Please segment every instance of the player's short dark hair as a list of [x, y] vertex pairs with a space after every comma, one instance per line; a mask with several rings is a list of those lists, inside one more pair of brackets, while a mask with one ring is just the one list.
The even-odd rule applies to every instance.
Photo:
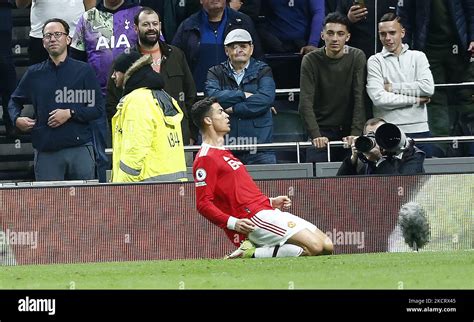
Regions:
[[346, 15], [344, 15], [338, 12], [331, 12], [333, 13], [329, 13], [325, 18], [323, 24], [323, 26], [325, 26], [329, 23], [335, 23], [345, 25], [348, 31], [350, 31], [350, 22]]
[[44, 34], [44, 30], [47, 24], [56, 22], [62, 24], [66, 34], [69, 35], [69, 32], [70, 28], [68, 24], [65, 20], [58, 18], [53, 18], [48, 20], [44, 23], [44, 24], [42, 28], [42, 34]]
[[384, 14], [380, 19], [379, 23], [382, 22], [397, 21], [403, 28], [403, 24], [401, 20], [401, 17], [396, 15], [395, 13], [391, 12]]
[[154, 14], [156, 14], [158, 17], [159, 21], [161, 21], [161, 18], [158, 12], [149, 7], [142, 7], [134, 17], [134, 23], [137, 27], [139, 22], [139, 17], [141, 13], [145, 13], [149, 15]]
[[209, 113], [211, 110], [212, 105], [218, 102], [216, 98], [214, 97], [207, 97], [197, 102], [192, 106], [191, 113], [191, 117], [195, 125], [201, 130], [203, 130], [204, 126], [204, 125], [203, 121], [205, 117], [209, 116]]

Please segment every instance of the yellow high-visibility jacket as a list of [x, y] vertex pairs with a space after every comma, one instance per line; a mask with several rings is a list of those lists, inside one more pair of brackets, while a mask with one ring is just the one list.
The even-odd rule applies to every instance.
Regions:
[[123, 97], [117, 107], [117, 111], [112, 120], [113, 150], [112, 182], [166, 181], [187, 181], [183, 139], [182, 137], [181, 124], [183, 113], [176, 101], [163, 91], [144, 88], [138, 88]]

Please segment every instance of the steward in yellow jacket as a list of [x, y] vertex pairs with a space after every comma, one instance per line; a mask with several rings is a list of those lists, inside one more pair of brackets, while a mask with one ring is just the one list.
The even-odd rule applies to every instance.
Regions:
[[187, 181], [185, 160], [181, 124], [183, 113], [176, 101], [163, 90], [164, 83], [161, 75], [153, 70], [151, 66], [152, 60], [151, 56], [145, 55], [136, 61], [126, 72], [124, 78], [124, 94], [117, 107], [117, 111], [112, 120], [113, 148], [112, 182], [166, 181]]

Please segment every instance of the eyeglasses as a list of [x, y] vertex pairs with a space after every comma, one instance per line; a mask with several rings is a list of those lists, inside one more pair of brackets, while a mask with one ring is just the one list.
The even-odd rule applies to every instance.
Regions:
[[53, 35], [55, 39], [58, 40], [63, 36], [61, 35], [68, 35], [67, 33], [61, 32], [56, 32], [52, 33], [47, 33], [43, 35], [43, 39], [48, 40], [48, 41], [52, 39], [51, 38]]

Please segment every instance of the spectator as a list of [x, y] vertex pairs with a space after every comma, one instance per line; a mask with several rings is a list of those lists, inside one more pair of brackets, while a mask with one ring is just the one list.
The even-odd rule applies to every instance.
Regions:
[[[43, 30], [43, 43], [50, 56], [48, 60], [29, 67], [12, 95], [9, 105], [10, 116], [18, 128], [23, 131], [32, 130], [32, 142], [35, 149], [35, 175], [37, 181], [54, 180], [83, 180], [94, 179], [95, 163], [92, 142], [92, 136], [90, 122], [100, 116], [103, 112], [104, 107], [99, 85], [92, 69], [89, 65], [68, 57], [67, 47], [71, 40], [69, 36], [69, 26], [64, 20], [53, 18], [45, 23]], [[25, 100], [33, 102], [36, 119], [19, 116]]]
[[[352, 155], [343, 161], [338, 171], [337, 175], [353, 175], [376, 174], [394, 175], [401, 174], [412, 174], [424, 173], [424, 165], [425, 153], [414, 145], [413, 139], [407, 139], [407, 146], [403, 148], [402, 152], [395, 155], [391, 155], [384, 152], [382, 148], [376, 143], [370, 151], [363, 152], [356, 149], [357, 137], [352, 144]], [[374, 141], [374, 135], [379, 127], [387, 122], [380, 118], [372, 118], [367, 121], [364, 127], [363, 135], [372, 137]]]
[[192, 14], [200, 10], [200, 0], [188, 0], [184, 1], [178, 0], [141, 0], [140, 3], [143, 7], [148, 7], [153, 9], [161, 18], [161, 26], [163, 35], [167, 43], [171, 43], [179, 25], [183, 21]]
[[196, 206], [199, 213], [216, 225], [224, 230], [228, 238], [236, 245], [243, 241], [238, 249], [226, 257], [227, 259], [242, 258], [287, 257], [326, 255], [333, 253], [333, 244], [329, 237], [314, 225], [303, 219], [283, 210], [291, 206], [291, 200], [286, 196], [280, 196], [270, 199], [261, 192], [247, 171], [245, 166], [229, 151], [223, 148], [224, 136], [230, 131], [228, 116], [215, 98], [210, 97], [198, 102], [193, 106], [192, 112], [194, 120], [201, 130], [203, 137], [203, 144], [194, 161], [193, 170], [196, 185]]
[[[155, 71], [160, 73], [165, 83], [164, 90], [176, 100], [185, 114], [182, 125], [183, 135], [185, 145], [193, 144], [197, 137], [197, 129], [192, 123], [189, 117], [190, 110], [196, 97], [196, 91], [194, 82], [184, 54], [179, 48], [169, 45], [160, 39], [160, 18], [156, 12], [150, 8], [143, 7], [134, 18], [135, 30], [138, 35], [138, 42], [129, 50], [132, 52], [138, 52], [144, 55], [152, 55], [154, 59], [153, 67]], [[122, 96], [122, 91], [115, 86], [109, 79], [108, 87], [107, 102], [107, 109], [109, 120], [115, 113], [117, 104]]]
[[[138, 60], [142, 55], [135, 51], [131, 51], [129, 52], [125, 52], [119, 55], [114, 61], [113, 68], [113, 72], [111, 78], [115, 86], [120, 93], [120, 97], [122, 96], [124, 87], [124, 79], [125, 73], [131, 66], [134, 62]], [[116, 112], [116, 108], [114, 108], [112, 118]]]
[[317, 48], [320, 40], [320, 35], [325, 12], [324, 2], [320, 0], [300, 0], [296, 1], [280, 0], [267, 1], [263, 9], [263, 13], [265, 17], [265, 23], [260, 26], [258, 31], [263, 43], [264, 47], [266, 53], [283, 53], [298, 52], [301, 54], [305, 54]]
[[16, 72], [12, 56], [11, 46], [12, 38], [12, 16], [11, 12], [12, 6], [12, 2], [6, 1], [8, 2], [0, 2], [0, 88], [1, 102], [3, 110], [3, 114], [2, 115], [7, 137], [15, 137], [15, 128], [8, 114], [8, 104], [10, 97], [16, 86]]
[[186, 167], [184, 155], [183, 141], [180, 126], [183, 114], [176, 101], [163, 90], [164, 82], [160, 73], [156, 73], [151, 66], [153, 59], [149, 54], [138, 59], [126, 72], [124, 78], [124, 96], [117, 108], [117, 112], [112, 121], [113, 127], [113, 159], [112, 182], [164, 181], [186, 181]]
[[[314, 51], [303, 57], [301, 68], [299, 110], [304, 124], [314, 146], [317, 150], [313, 148], [308, 149], [306, 158], [307, 162], [322, 162], [327, 161], [327, 152], [319, 150], [327, 147], [329, 140], [346, 140], [349, 146], [352, 142], [352, 136], [361, 134], [365, 119], [364, 96], [366, 57], [360, 49], [347, 46], [346, 43], [350, 37], [348, 26], [349, 22], [346, 16], [336, 12], [326, 16], [322, 36], [326, 45]], [[348, 152], [344, 149], [334, 149], [334, 160], [342, 160]]]
[[254, 57], [258, 58], [263, 56], [259, 39], [256, 34], [253, 22], [247, 15], [233, 10], [226, 6], [226, 0], [201, 0], [202, 9], [191, 16], [181, 23], [173, 40], [173, 44], [183, 50], [193, 75], [197, 90], [200, 92], [204, 90], [204, 84], [206, 80], [208, 69], [220, 63], [226, 59], [223, 42], [227, 34], [234, 29], [246, 29], [252, 36], [254, 47]]
[[85, 12], [79, 20], [71, 45], [71, 55], [76, 58], [88, 62], [95, 71], [105, 97], [107, 81], [112, 65], [113, 59], [137, 41], [137, 35], [132, 24], [136, 14], [140, 11], [141, 7], [127, 1], [121, 0], [106, 0], [101, 4]]
[[[98, 4], [97, 7], [86, 11], [79, 21], [72, 41], [71, 52], [72, 57], [88, 62], [94, 69], [104, 96], [106, 95], [107, 80], [112, 66], [113, 59], [136, 42], [137, 36], [132, 25], [134, 17], [141, 8], [136, 4], [122, 0], [104, 0], [103, 3]], [[105, 147], [111, 145], [110, 131], [108, 129], [107, 117], [105, 111], [103, 115], [93, 123], [94, 144], [96, 152], [97, 158], [98, 177], [100, 182], [106, 182], [106, 170], [110, 167], [108, 157], [105, 153]]]
[[234, 10], [239, 11], [247, 15], [251, 18], [254, 23], [258, 22], [260, 12], [261, 8], [261, 0], [227, 0], [229, 6]]
[[358, 48], [364, 51], [367, 58], [382, 50], [382, 47], [377, 36], [377, 32], [374, 28], [382, 16], [387, 13], [396, 11], [396, 7], [398, 0], [371, 0], [364, 1], [364, 5], [354, 4], [355, 0], [340, 0], [336, 10], [347, 16], [351, 23], [351, 37], [348, 45]]
[[57, 0], [53, 1], [43, 0], [16, 0], [16, 6], [19, 8], [25, 8], [31, 5], [30, 17], [31, 25], [29, 44], [28, 50], [30, 65], [44, 61], [48, 58], [48, 54], [43, 45], [42, 36], [42, 27], [47, 20], [57, 17], [61, 18], [67, 22], [70, 27], [70, 38], [74, 35], [75, 30], [78, 20], [85, 10], [87, 10], [95, 6], [95, 0]]
[[[370, 57], [368, 61], [367, 92], [374, 105], [374, 117], [384, 118], [387, 122], [395, 124], [411, 138], [422, 138], [431, 136], [429, 126], [426, 106], [434, 92], [434, 84], [428, 61], [424, 53], [408, 49], [409, 45], [401, 43], [405, 32], [400, 22], [400, 18], [393, 13], [388, 13], [382, 17], [378, 25], [380, 39], [384, 47], [381, 52]], [[426, 153], [427, 157], [431, 157], [431, 145], [421, 145], [417, 146]]]
[[[413, 49], [422, 51], [426, 54], [434, 80], [435, 84], [454, 83], [460, 83], [474, 80], [473, 76], [469, 75], [469, 62], [474, 53], [474, 0], [453, 0], [449, 1], [435, 0], [429, 1], [405, 0], [396, 8], [406, 30], [405, 35], [405, 42], [410, 45]], [[462, 89], [457, 87], [452, 89], [437, 88], [428, 107], [428, 122], [433, 136], [460, 135], [474, 135], [474, 108], [471, 100], [472, 88]], [[465, 145], [466, 151], [462, 152], [445, 148], [437, 145], [434, 154], [440, 157], [446, 154], [459, 156], [466, 155], [474, 156], [474, 142]]]
[[[271, 108], [275, 98], [275, 83], [272, 76], [271, 68], [265, 63], [252, 58], [253, 48], [251, 35], [244, 29], [235, 29], [227, 35], [224, 42], [225, 50], [228, 60], [211, 68], [208, 73], [205, 91], [207, 96], [215, 97], [230, 117], [231, 129], [227, 138], [229, 144], [245, 144], [272, 143], [272, 131], [273, 125]], [[276, 164], [276, 159], [274, 152], [243, 151], [235, 153], [244, 164]]]

